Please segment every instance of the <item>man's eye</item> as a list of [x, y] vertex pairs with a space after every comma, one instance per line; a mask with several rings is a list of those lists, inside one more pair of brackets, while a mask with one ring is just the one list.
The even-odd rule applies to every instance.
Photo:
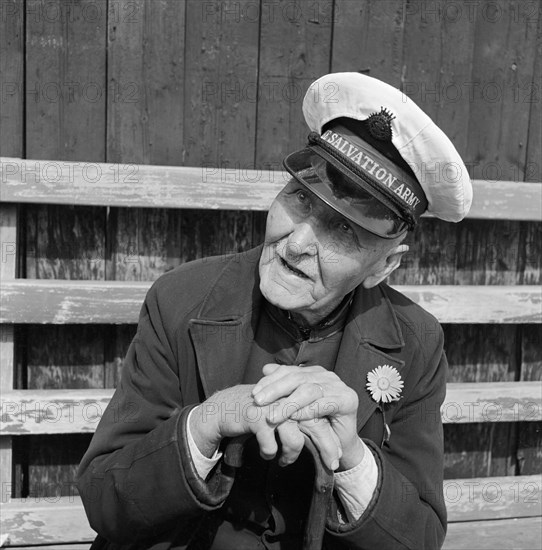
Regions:
[[339, 231], [345, 234], [353, 234], [353, 230], [349, 223], [343, 222], [339, 222], [338, 227]]
[[309, 199], [308, 195], [305, 191], [301, 190], [296, 191], [296, 195], [299, 201], [303, 203], [308, 203], [310, 199]]

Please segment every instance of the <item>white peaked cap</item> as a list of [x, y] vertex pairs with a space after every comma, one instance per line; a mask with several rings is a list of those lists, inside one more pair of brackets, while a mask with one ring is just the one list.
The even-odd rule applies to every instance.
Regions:
[[463, 219], [469, 211], [472, 201], [472, 185], [467, 169], [455, 147], [444, 133], [415, 103], [399, 90], [377, 79], [355, 72], [344, 72], [325, 75], [314, 82], [306, 93], [303, 103], [303, 113], [307, 124], [312, 131], [322, 134], [323, 127], [333, 120], [344, 117], [361, 121], [365, 120], [384, 109], [392, 115], [391, 125], [392, 135], [391, 140], [400, 155], [413, 171], [426, 196], [428, 204], [427, 212], [435, 217], [448, 221], [457, 222]]

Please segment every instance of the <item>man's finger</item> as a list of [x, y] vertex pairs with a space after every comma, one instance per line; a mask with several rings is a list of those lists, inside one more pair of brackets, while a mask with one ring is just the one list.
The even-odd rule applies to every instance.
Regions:
[[279, 460], [279, 466], [285, 466], [291, 464], [296, 461], [304, 446], [304, 435], [300, 430], [297, 422], [287, 421], [277, 427], [277, 432], [281, 441], [282, 447], [281, 456]]
[[336, 415], [340, 412], [340, 404], [338, 399], [333, 400], [332, 397], [318, 399], [309, 404], [308, 405], [293, 412], [289, 416], [290, 419], [298, 421], [309, 421], [318, 418], [332, 417]]
[[269, 385], [291, 374], [301, 373], [309, 375], [328, 371], [322, 367], [317, 365], [299, 367], [301, 366], [289, 365], [279, 365], [270, 363], [264, 366], [262, 370], [264, 376], [254, 387], [252, 393], [253, 396]]
[[[302, 369], [297, 370], [286, 375], [278, 378], [261, 389], [254, 388], [253, 393], [254, 401], [260, 406], [272, 403], [284, 397], [290, 396], [300, 385], [310, 385], [313, 390], [317, 388], [323, 388], [326, 382], [320, 383], [314, 373], [306, 372]], [[318, 393], [312, 400], [323, 395], [323, 391], [319, 389]], [[314, 391], [310, 392], [314, 395]]]
[[262, 370], [262, 371], [265, 377], [266, 376], [270, 375], [276, 372], [281, 366], [282, 365], [274, 363], [270, 363], [265, 365], [264, 366]]
[[[264, 367], [262, 371], [265, 375], [254, 387], [252, 391], [253, 396], [262, 390], [266, 387], [280, 379], [290, 374], [298, 371], [301, 367], [286, 365], [277, 365], [275, 369], [273, 364], [269, 364]], [[266, 369], [269, 365], [271, 372], [266, 375]]]
[[275, 430], [266, 427], [262, 427], [256, 431], [255, 435], [259, 445], [261, 457], [267, 460], [274, 458], [278, 450], [278, 447], [275, 436]]
[[332, 470], [336, 470], [339, 466], [339, 460], [342, 455], [342, 450], [338, 439], [328, 421], [321, 421], [319, 422], [303, 422], [298, 424], [301, 431], [309, 436], [319, 451], [323, 462]]
[[[306, 420], [328, 416], [328, 414], [321, 414], [320, 407], [318, 402], [322, 400], [325, 391], [320, 384], [310, 383], [299, 385], [288, 397], [280, 399], [269, 406], [270, 410], [268, 416], [268, 421], [272, 424], [279, 424], [290, 418], [297, 420]], [[297, 413], [302, 410], [304, 411], [301, 416]]]

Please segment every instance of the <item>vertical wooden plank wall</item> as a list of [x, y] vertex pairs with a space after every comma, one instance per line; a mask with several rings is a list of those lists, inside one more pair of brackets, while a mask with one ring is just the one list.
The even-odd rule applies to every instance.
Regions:
[[[93, 180], [100, 176], [92, 167], [92, 163], [105, 161], [107, 0], [83, 0], [76, 2], [26, 0], [26, 116], [26, 158], [37, 159], [36, 168], [42, 175], [46, 167], [50, 174], [63, 170], [62, 160], [79, 161], [87, 163], [86, 176]], [[105, 246], [105, 210], [101, 208], [69, 208], [33, 206], [26, 209], [26, 276], [32, 278], [54, 278], [103, 280], [105, 272], [103, 253]], [[28, 388], [82, 388], [103, 387], [104, 349], [102, 327], [29, 326], [26, 347], [27, 362], [24, 377]], [[27, 469], [23, 488], [32, 496], [73, 495], [73, 484], [77, 462], [89, 442], [89, 437], [28, 437], [20, 458]], [[45, 160], [57, 161], [48, 165]]]
[[[258, 20], [241, 16], [255, 2], [245, 1], [219, 1], [192, 2], [188, 0], [186, 6], [185, 76], [183, 161], [184, 165], [203, 166], [202, 177], [205, 178], [205, 170], [216, 167], [223, 172], [231, 168], [250, 169], [254, 167], [254, 156], [256, 125], [256, 102], [245, 99], [257, 81], [258, 69]], [[208, 212], [183, 212], [181, 227], [181, 257], [183, 261], [210, 254], [223, 254], [252, 247], [252, 213]]]
[[[107, 37], [108, 82], [106, 160], [123, 166], [131, 181], [137, 182], [139, 176], [133, 164], [182, 165], [184, 83], [185, 67], [185, 2], [113, 0], [109, 2], [109, 15]], [[115, 208], [108, 213], [107, 223], [106, 280], [154, 280], [161, 274], [181, 263], [181, 212], [173, 210]], [[122, 358], [135, 332], [135, 327], [112, 327], [111, 336], [106, 339], [106, 374], [105, 387], [115, 387], [120, 373]]]
[[[420, 104], [452, 138], [476, 178], [540, 182], [541, 47], [539, 14], [528, 0], [452, 3], [391, 0], [242, 1], [152, 0], [79, 0], [65, 16], [66, 4], [59, 0], [2, 0], [3, 5], [17, 5], [23, 14], [1, 37], [11, 53], [6, 71], [22, 90], [1, 103], [2, 128], [13, 128], [14, 141], [3, 137], [3, 154], [23, 155], [28, 158], [120, 163], [201, 166], [203, 179], [207, 170], [278, 168], [285, 153], [304, 144], [307, 132], [302, 120], [301, 99], [312, 80], [329, 71], [357, 70], [393, 83]], [[261, 213], [53, 207], [29, 207], [24, 214], [24, 266], [27, 277], [138, 280], [153, 280], [176, 265], [201, 256], [249, 248], [263, 237], [265, 216]], [[457, 226], [426, 219], [410, 239], [411, 252], [391, 282], [407, 284], [540, 284], [541, 230], [537, 223], [469, 220]], [[25, 358], [18, 378], [30, 387], [115, 387], [123, 356], [135, 329], [130, 327], [28, 327]], [[497, 325], [446, 325], [451, 381], [541, 379], [542, 358], [539, 327]], [[446, 476], [461, 477], [537, 472], [541, 454], [540, 423], [446, 426]], [[24, 477], [21, 491], [40, 495], [70, 494], [75, 468], [89, 438], [28, 438], [17, 455]], [[128, 171], [135, 182], [139, 179], [136, 167]], [[427, 327], [427, 338], [435, 337], [432, 327]]]
[[[22, 157], [24, 153], [23, 142], [23, 125], [24, 109], [23, 105], [24, 89], [24, 9], [23, 0], [2, 1], [0, 23], [0, 49], [3, 53], [0, 57], [0, 72], [1, 76], [0, 89], [0, 155]], [[18, 210], [16, 206], [7, 204], [0, 207], [0, 281], [16, 278], [17, 272], [19, 246], [18, 239]], [[14, 325], [0, 325], [0, 393], [14, 388], [15, 352]], [[0, 473], [1, 501], [8, 499], [15, 491], [12, 483], [14, 479], [12, 437], [2, 436], [0, 440]]]
[[[539, 38], [534, 49], [534, 62], [532, 84], [526, 79], [518, 86], [519, 90], [518, 98], [529, 111], [529, 121], [528, 140], [526, 148], [526, 158], [525, 181], [540, 182], [542, 177], [542, 168], [540, 158], [540, 151], [542, 151], [542, 79], [542, 41], [540, 37], [542, 22], [542, 14], [539, 9], [538, 27]], [[525, 423], [519, 427], [518, 448], [518, 469], [520, 473], [532, 473], [540, 471], [540, 465], [542, 461], [542, 441], [540, 424], [532, 425]], [[540, 327], [531, 327], [527, 326], [522, 328], [521, 337], [521, 355], [522, 359], [521, 380], [542, 380], [542, 336]], [[528, 242], [522, 263], [523, 269], [523, 284], [530, 284], [534, 281], [540, 282], [539, 275], [540, 271], [535, 268], [533, 259], [542, 257], [542, 237], [539, 223], [537, 228], [527, 229], [524, 239]]]

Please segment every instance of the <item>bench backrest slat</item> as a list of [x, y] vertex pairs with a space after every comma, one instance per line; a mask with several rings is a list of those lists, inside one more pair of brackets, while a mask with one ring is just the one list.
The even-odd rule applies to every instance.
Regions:
[[[0, 291], [3, 307], [0, 317], [0, 323], [77, 324], [125, 324], [136, 323], [146, 293], [151, 286], [149, 282], [81, 281], [20, 279], [3, 283]], [[414, 286], [397, 286], [396, 288], [431, 313], [442, 323], [504, 323], [511, 324], [542, 323], [542, 289], [538, 286], [516, 286], [418, 285]]]
[[[59, 161], [13, 159], [0, 157], [1, 202], [156, 208], [179, 208], [264, 211], [268, 209], [275, 196], [289, 179], [289, 174], [281, 171], [200, 167], [150, 166], [143, 165], [90, 163]], [[542, 220], [542, 186], [534, 183], [474, 180], [474, 201], [468, 217], [475, 219]]]
[[[93, 433], [114, 391], [110, 389], [69, 390], [64, 389], [56, 390], [13, 390], [5, 393], [2, 397], [1, 422], [0, 435], [11, 435], [85, 433]], [[445, 402], [441, 408], [441, 416], [444, 423], [542, 421], [542, 388], [539, 382], [523, 382], [452, 383], [448, 384]], [[119, 411], [119, 421], [129, 421], [135, 410]], [[422, 409], [418, 413], [434, 419], [435, 411]]]

